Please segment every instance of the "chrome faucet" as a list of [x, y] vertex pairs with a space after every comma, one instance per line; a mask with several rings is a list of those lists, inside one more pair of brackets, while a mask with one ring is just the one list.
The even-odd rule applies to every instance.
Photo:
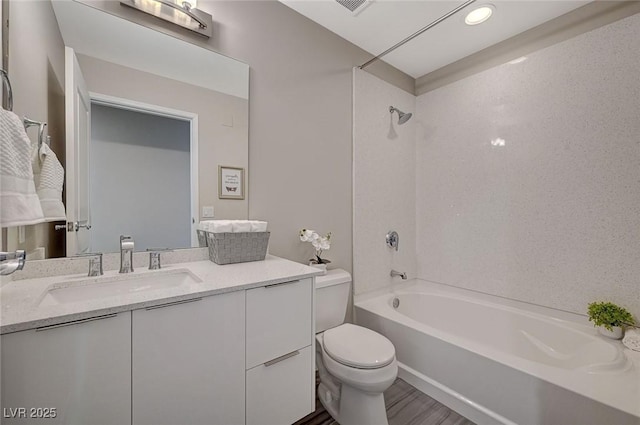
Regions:
[[390, 276], [393, 277], [399, 276], [403, 280], [407, 280], [407, 276], [406, 272], [399, 272], [395, 270], [392, 269], [390, 273]]
[[133, 266], [133, 261], [134, 241], [131, 236], [120, 235], [120, 249], [121, 263], [119, 273], [130, 273], [134, 271]]
[[82, 253], [74, 257], [79, 258], [89, 257], [89, 266], [88, 277], [94, 277], [103, 275], [103, 253]]
[[26, 252], [23, 250], [18, 250], [12, 253], [8, 252], [0, 252], [0, 275], [8, 275], [18, 270], [22, 270], [25, 264], [26, 260]]
[[160, 255], [164, 252], [171, 252], [170, 248], [163, 248], [157, 249], [147, 249], [150, 255], [149, 258], [149, 270], [156, 270], [161, 269], [161, 259]]

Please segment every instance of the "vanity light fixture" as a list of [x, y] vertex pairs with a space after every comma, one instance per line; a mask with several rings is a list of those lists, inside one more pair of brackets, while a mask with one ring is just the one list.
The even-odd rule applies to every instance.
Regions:
[[495, 9], [495, 6], [491, 4], [484, 4], [474, 9], [467, 14], [464, 20], [466, 24], [472, 26], [480, 24], [488, 20], [492, 15]]
[[206, 37], [211, 37], [213, 20], [211, 15], [196, 8], [196, 0], [120, 0], [121, 4], [141, 11], [195, 32]]

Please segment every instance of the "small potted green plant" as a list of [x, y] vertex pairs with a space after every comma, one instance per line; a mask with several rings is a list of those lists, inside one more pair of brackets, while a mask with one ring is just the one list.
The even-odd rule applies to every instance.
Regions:
[[634, 319], [630, 312], [624, 308], [610, 302], [593, 302], [588, 305], [588, 311], [589, 321], [593, 322], [601, 334], [614, 339], [622, 339], [625, 326], [634, 326]]

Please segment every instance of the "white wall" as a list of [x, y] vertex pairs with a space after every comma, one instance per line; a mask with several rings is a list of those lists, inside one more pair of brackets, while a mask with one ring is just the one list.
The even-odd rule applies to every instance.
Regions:
[[[406, 92], [362, 70], [354, 69], [354, 109], [353, 138], [354, 172], [353, 176], [354, 208], [354, 284], [355, 294], [384, 287], [399, 279], [390, 277], [391, 268], [407, 273], [411, 278], [415, 277], [416, 264], [415, 257], [415, 129], [416, 121], [415, 116], [403, 125], [397, 125], [398, 113], [391, 115], [388, 108], [392, 105], [405, 112], [415, 112], [415, 95]], [[396, 230], [401, 238], [398, 252], [386, 246], [385, 236], [389, 230]]]
[[[418, 97], [417, 180], [417, 265], [420, 278], [585, 314], [587, 302], [609, 299], [628, 308], [640, 319], [640, 55], [640, 13], [527, 56], [526, 62], [498, 66]], [[494, 146], [490, 141], [504, 138], [505, 146]]]
[[190, 174], [190, 127], [188, 122], [136, 112], [92, 104], [92, 137], [90, 149], [91, 238], [91, 249], [95, 252], [115, 252], [119, 250], [118, 235], [132, 235], [138, 251], [150, 248], [178, 248], [191, 247]]

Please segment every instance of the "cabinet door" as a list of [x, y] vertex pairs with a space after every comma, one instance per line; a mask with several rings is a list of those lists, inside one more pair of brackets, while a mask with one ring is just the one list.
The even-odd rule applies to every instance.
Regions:
[[247, 290], [247, 356], [246, 369], [251, 368], [285, 354], [312, 344], [313, 334], [312, 314], [313, 310], [313, 284], [311, 279], [291, 282]]
[[291, 424], [315, 410], [314, 391], [314, 364], [312, 346], [297, 350], [272, 361], [255, 367], [247, 371], [247, 425], [278, 425]]
[[132, 367], [133, 387], [133, 425], [217, 424], [233, 425], [244, 424], [245, 410], [244, 398], [245, 384], [244, 356], [245, 320], [245, 291], [231, 293], [133, 311], [133, 363]]
[[120, 425], [131, 424], [131, 313], [127, 312], [3, 335], [1, 339], [1, 368], [2, 424], [59, 424], [74, 425], [109, 424]]

